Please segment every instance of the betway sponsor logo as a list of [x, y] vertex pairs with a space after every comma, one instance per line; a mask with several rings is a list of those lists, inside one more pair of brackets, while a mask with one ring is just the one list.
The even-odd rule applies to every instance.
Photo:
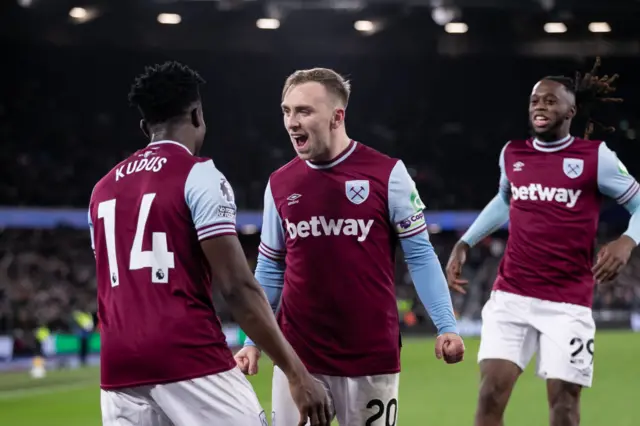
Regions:
[[286, 219], [285, 220], [286, 229], [291, 239], [300, 238], [340, 235], [357, 236], [357, 241], [362, 242], [366, 240], [374, 221], [370, 220], [366, 221], [361, 219], [327, 219], [323, 216], [312, 216], [309, 221], [304, 220], [297, 223], [293, 223]]
[[553, 201], [564, 204], [569, 208], [573, 208], [576, 204], [583, 190], [578, 190], [563, 188], [549, 187], [543, 186], [540, 184], [533, 183], [527, 186], [516, 186], [511, 183], [511, 191], [513, 200]]

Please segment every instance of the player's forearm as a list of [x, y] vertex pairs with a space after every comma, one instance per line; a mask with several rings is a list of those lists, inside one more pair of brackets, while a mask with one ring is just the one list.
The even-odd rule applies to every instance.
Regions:
[[277, 311], [280, 303], [284, 283], [285, 263], [283, 262], [270, 259], [259, 253], [255, 273], [255, 277], [262, 287], [265, 293], [274, 313]]
[[261, 287], [251, 278], [251, 282], [247, 282], [234, 286], [237, 290], [230, 294], [225, 295], [225, 299], [235, 320], [248, 337], [267, 353], [277, 366], [281, 368], [287, 377], [293, 380], [304, 371], [304, 367], [292, 348], [282, 334], [269, 304]]
[[400, 240], [409, 271], [420, 299], [437, 329], [439, 334], [451, 332], [458, 333], [457, 325], [446, 280], [439, 261], [426, 232]]
[[[280, 303], [284, 281], [285, 264], [283, 262], [270, 259], [259, 253], [255, 273], [255, 277], [262, 287], [274, 313], [277, 311]], [[245, 345], [255, 346], [255, 342], [253, 342], [251, 338], [247, 338]]]
[[480, 241], [497, 230], [509, 220], [509, 204], [502, 194], [498, 194], [488, 203], [460, 240], [472, 247]]
[[635, 195], [625, 206], [630, 213], [631, 213], [631, 217], [629, 221], [628, 227], [624, 234], [633, 239], [636, 243], [636, 245], [640, 244], [640, 194]]

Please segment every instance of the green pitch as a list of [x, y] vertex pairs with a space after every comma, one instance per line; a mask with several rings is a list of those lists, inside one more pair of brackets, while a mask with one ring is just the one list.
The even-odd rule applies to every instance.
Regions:
[[[472, 426], [478, 383], [478, 370], [475, 361], [478, 345], [478, 340], [466, 339], [468, 358], [461, 364], [449, 366], [435, 360], [433, 353], [433, 340], [407, 340], [403, 352], [403, 370], [400, 387], [398, 426]], [[24, 373], [12, 373], [0, 374], [0, 426], [100, 426], [98, 372], [94, 369], [82, 370], [50, 372], [44, 380], [33, 380]], [[596, 371], [594, 387], [583, 394], [583, 426], [636, 426], [640, 424], [640, 334], [602, 332], [596, 338]], [[506, 424], [517, 426], [542, 426], [548, 424], [544, 382], [536, 378], [530, 368], [519, 381], [507, 412]], [[265, 361], [262, 366], [262, 373], [250, 379], [266, 411], [270, 413], [270, 364]]]

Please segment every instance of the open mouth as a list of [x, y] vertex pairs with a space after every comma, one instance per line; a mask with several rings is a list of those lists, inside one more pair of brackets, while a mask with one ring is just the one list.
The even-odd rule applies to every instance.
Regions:
[[295, 144], [298, 149], [304, 148], [307, 144], [308, 140], [308, 136], [304, 135], [291, 135], [292, 139], [294, 140]]
[[533, 118], [533, 125], [536, 127], [545, 127], [550, 123], [550, 119], [542, 115], [534, 115]]

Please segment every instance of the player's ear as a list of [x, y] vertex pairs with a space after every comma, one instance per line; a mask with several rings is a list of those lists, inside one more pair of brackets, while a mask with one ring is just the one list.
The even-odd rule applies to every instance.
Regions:
[[574, 118], [577, 112], [577, 108], [575, 104], [573, 104], [569, 109], [568, 113], [566, 117], [567, 120], [570, 120]]
[[191, 110], [190, 115], [192, 124], [194, 127], [199, 128], [202, 124], [201, 116], [198, 111], [198, 108], [195, 108]]
[[338, 128], [344, 121], [345, 117], [345, 109], [343, 108], [337, 108], [334, 112], [333, 117], [331, 121], [331, 129], [334, 130]]
[[141, 119], [140, 122], [140, 127], [142, 131], [148, 139], [150, 137], [150, 133], [146, 122], [144, 119]]

